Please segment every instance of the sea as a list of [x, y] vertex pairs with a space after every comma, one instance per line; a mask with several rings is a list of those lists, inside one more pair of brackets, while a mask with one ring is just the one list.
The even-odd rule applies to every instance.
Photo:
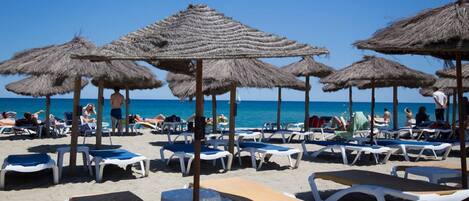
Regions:
[[[129, 106], [130, 114], [138, 114], [143, 117], [148, 118], [154, 117], [159, 114], [167, 116], [174, 114], [184, 119], [186, 119], [195, 113], [195, 101], [165, 100], [144, 100], [132, 99]], [[266, 122], [276, 122], [277, 101], [258, 101], [244, 100], [238, 103], [236, 121], [236, 127], [255, 128], [261, 127]], [[45, 110], [45, 99], [41, 98], [0, 98], [0, 111], [16, 111], [18, 118], [22, 116], [24, 112], [35, 112], [41, 110]], [[347, 119], [348, 115], [348, 102], [310, 102], [310, 115], [325, 116], [343, 116]], [[282, 101], [282, 107], [281, 118], [282, 122], [302, 122], [304, 115], [304, 102], [300, 101]], [[405, 116], [404, 109], [409, 108], [414, 112], [414, 116], [420, 106], [426, 107], [428, 115], [434, 120], [434, 103], [399, 103], [398, 109], [399, 115], [398, 121], [401, 127], [405, 122]], [[63, 119], [64, 113], [72, 111], [72, 99], [51, 99], [51, 114]], [[229, 101], [219, 100], [217, 103], [217, 113], [229, 117]], [[375, 115], [382, 116], [385, 108], [392, 112], [392, 103], [378, 102], [375, 106]], [[370, 103], [366, 102], [355, 102], [353, 105], [353, 111], [362, 111], [366, 114], [370, 114]], [[110, 102], [106, 99], [104, 105], [104, 121], [110, 121]], [[204, 114], [207, 118], [212, 116], [211, 105], [211, 101], [207, 100], [204, 104]], [[97, 99], [81, 99], [80, 104], [83, 106], [89, 103], [96, 105]], [[44, 119], [44, 113], [39, 117]]]

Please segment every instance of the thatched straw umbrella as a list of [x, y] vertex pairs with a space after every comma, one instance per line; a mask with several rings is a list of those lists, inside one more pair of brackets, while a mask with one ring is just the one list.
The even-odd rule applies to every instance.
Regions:
[[[229, 149], [231, 153], [234, 153], [234, 137], [236, 108], [235, 107], [236, 87], [243, 87], [265, 88], [282, 87], [304, 90], [305, 84], [298, 80], [292, 75], [286, 74], [279, 69], [268, 63], [255, 59], [231, 59], [229, 60], [206, 60], [206, 65], [204, 65], [204, 83], [210, 82], [210, 86], [203, 89], [204, 92], [214, 91], [211, 93], [230, 91], [230, 115], [229, 119], [230, 135], [230, 142]], [[190, 86], [191, 91], [186, 91], [186, 98], [195, 95], [196, 91]], [[168, 82], [178, 80], [174, 75], [169, 74]], [[179, 78], [189, 77], [184, 75], [180, 75]], [[190, 83], [192, 87], [194, 82]], [[193, 80], [193, 78], [188, 80], [189, 81]]]
[[[374, 119], [375, 95], [375, 88], [378, 87], [400, 85], [413, 79], [416, 82], [424, 82], [428, 79], [428, 75], [418, 71], [409, 68], [397, 62], [374, 56], [365, 56], [362, 60], [358, 61], [347, 67], [320, 80], [323, 83], [330, 83], [338, 85], [345, 85], [351, 81], [362, 80], [368, 81], [364, 84], [362, 82], [362, 87], [368, 88], [367, 84], [369, 83], [369, 87], [372, 91], [371, 100], [371, 118]], [[370, 123], [371, 135], [371, 141], [373, 138], [374, 122], [372, 119]], [[395, 98], [393, 103], [396, 103]], [[410, 82], [406, 84], [411, 84]]]
[[[174, 96], [175, 96], [182, 100], [186, 98], [192, 99], [196, 95], [196, 91], [195, 84], [196, 84], [195, 77], [183, 74], [168, 73], [166, 78], [168, 85], [172, 92]], [[207, 96], [211, 96], [212, 100], [212, 132], [216, 133], [217, 127], [217, 109], [216, 96], [226, 93], [230, 91], [230, 83], [225, 83], [210, 79], [203, 79], [203, 94]]]
[[77, 60], [70, 57], [73, 54], [84, 54], [96, 50], [94, 44], [81, 37], [75, 37], [70, 41], [63, 44], [46, 46], [46, 47], [30, 49], [16, 54], [9, 60], [0, 63], [0, 74], [31, 74], [35, 75], [52, 74], [61, 78], [69, 78], [74, 79], [74, 94], [73, 109], [72, 130], [71, 141], [70, 166], [73, 174], [76, 164], [76, 154], [78, 135], [78, 125], [79, 117], [78, 115], [81, 84], [82, 77], [104, 78], [119, 79], [125, 78], [129, 79], [136, 78], [140, 79], [148, 75], [137, 75], [130, 69], [135, 66], [135, 62], [127, 61], [97, 62], [91, 62], [87, 60]]
[[[17, 81], [11, 83], [5, 86], [6, 89], [11, 92], [22, 95], [36, 97], [46, 97], [46, 101], [45, 122], [46, 126], [45, 129], [46, 135], [49, 134], [50, 120], [49, 121], [50, 111], [50, 106], [51, 98], [49, 97], [59, 94], [65, 94], [73, 91], [74, 89], [73, 79], [58, 80], [54, 76], [46, 75], [40, 76], [31, 76], [27, 78]], [[82, 84], [81, 88], [87, 85], [88, 81], [83, 79], [81, 83]]]
[[[462, 102], [462, 65], [461, 60], [469, 60], [469, 0], [460, 0], [434, 9], [426, 10], [414, 16], [395, 22], [389, 26], [376, 32], [371, 38], [355, 43], [356, 46], [361, 49], [368, 49], [388, 54], [409, 54], [430, 55], [438, 58], [456, 60], [456, 70], [458, 94], [458, 102]], [[459, 130], [461, 157], [462, 187], [468, 188], [467, 179], [466, 149], [465, 145], [464, 126], [464, 121], [459, 121]], [[462, 105], [459, 103], [459, 119], [463, 119]]]
[[315, 61], [311, 56], [306, 56], [308, 57], [303, 57], [300, 61], [293, 63], [283, 67], [282, 70], [283, 70], [296, 76], [304, 76], [306, 84], [305, 97], [305, 109], [304, 128], [305, 132], [309, 130], [309, 106], [310, 98], [309, 100], [310, 80], [310, 76], [318, 77], [321, 78], [325, 77], [336, 71], [334, 69], [324, 64]]
[[76, 58], [85, 58], [95, 60], [104, 60], [121, 59], [155, 61], [160, 68], [164, 67], [168, 70], [175, 72], [178, 64], [193, 60], [197, 61], [195, 66], [196, 84], [196, 116], [194, 148], [195, 154], [194, 159], [194, 200], [199, 200], [200, 156], [202, 129], [203, 104], [202, 83], [202, 60], [207, 59], [263, 58], [272, 57], [304, 56], [311, 55], [328, 54], [327, 50], [323, 48], [316, 48], [290, 40], [286, 38], [263, 32], [245, 25], [212, 9], [205, 5], [190, 5], [187, 9], [160, 21], [126, 35], [100, 49], [100, 51], [89, 53]]
[[144, 78], [140, 80], [130, 79], [132, 80], [120, 79], [116, 80], [108, 79], [93, 79], [92, 82], [93, 85], [98, 87], [98, 112], [97, 119], [99, 125], [102, 121], [102, 109], [104, 101], [103, 92], [103, 88], [110, 89], [114, 89], [116, 88], [121, 89], [125, 89], [125, 116], [126, 114], [125, 123], [125, 133], [129, 133], [129, 104], [130, 100], [129, 95], [129, 90], [134, 90], [155, 89], [163, 86], [163, 82], [161, 80], [157, 80], [153, 74], [148, 68], [141, 66], [136, 65], [134, 70], [139, 71], [138, 74], [151, 75], [151, 78]]

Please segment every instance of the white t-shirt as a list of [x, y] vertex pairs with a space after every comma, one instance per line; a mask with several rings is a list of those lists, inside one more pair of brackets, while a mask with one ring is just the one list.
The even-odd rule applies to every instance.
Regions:
[[[439, 91], [435, 91], [433, 94], [433, 96], [435, 101], [435, 105], [436, 109], [445, 109], [447, 105], [447, 97], [443, 92]], [[444, 106], [443, 107], [441, 106], [440, 105], [440, 104]]]

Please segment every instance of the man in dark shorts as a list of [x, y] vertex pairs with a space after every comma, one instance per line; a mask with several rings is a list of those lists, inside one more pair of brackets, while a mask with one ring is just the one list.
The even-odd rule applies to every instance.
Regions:
[[112, 128], [112, 132], [114, 135], [116, 126], [118, 129], [118, 133], [121, 134], [122, 134], [122, 112], [121, 107], [124, 101], [124, 96], [119, 93], [119, 88], [114, 88], [114, 92], [111, 96], [111, 112]]

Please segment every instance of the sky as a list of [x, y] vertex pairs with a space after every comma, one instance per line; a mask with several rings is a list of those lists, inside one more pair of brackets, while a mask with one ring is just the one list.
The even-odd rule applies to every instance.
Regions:
[[[343, 68], [359, 60], [365, 55], [376, 55], [397, 61], [409, 67], [432, 74], [443, 66], [443, 61], [428, 56], [396, 55], [384, 55], [371, 51], [358, 50], [351, 45], [355, 41], [368, 38], [376, 31], [394, 21], [416, 14], [422, 10], [441, 6], [452, 1], [449, 0], [342, 0], [313, 1], [309, 0], [273, 0], [199, 1], [140, 0], [136, 1], [124, 0], [82, 0], [78, 1], [68, 0], [1, 0], [0, 5], [0, 61], [11, 58], [14, 53], [26, 49], [67, 42], [77, 35], [83, 36], [100, 46], [117, 39], [121, 36], [165, 18], [186, 8], [190, 4], [205, 4], [249, 26], [272, 33], [315, 46], [328, 48], [330, 55], [315, 57], [316, 60], [337, 69]], [[322, 92], [318, 79], [312, 78], [311, 101], [348, 101], [348, 90], [331, 93]], [[241, 100], [277, 100], [277, 90], [274, 89], [238, 89]], [[176, 99], [166, 85], [161, 88], [153, 90], [131, 91], [131, 97], [141, 99]], [[416, 89], [399, 88], [399, 102], [432, 102], [431, 98], [422, 97]], [[283, 90], [283, 101], [304, 101], [304, 92], [292, 90]], [[392, 89], [377, 89], [376, 102], [392, 102]], [[353, 89], [354, 101], [368, 102], [370, 98], [370, 90]], [[301, 58], [283, 58], [281, 59], [263, 59], [277, 66], [284, 66]], [[82, 90], [82, 98], [97, 98], [97, 88], [89, 85]], [[21, 79], [25, 76], [0, 76], [0, 86]], [[166, 72], [147, 65], [161, 80], [166, 78]], [[12, 93], [0, 88], [0, 98], [11, 97], [24, 97]], [[62, 98], [72, 98], [71, 94], [56, 96]], [[219, 97], [225, 100], [230, 97], [226, 94]], [[105, 91], [105, 97], [109, 97], [110, 91]]]

